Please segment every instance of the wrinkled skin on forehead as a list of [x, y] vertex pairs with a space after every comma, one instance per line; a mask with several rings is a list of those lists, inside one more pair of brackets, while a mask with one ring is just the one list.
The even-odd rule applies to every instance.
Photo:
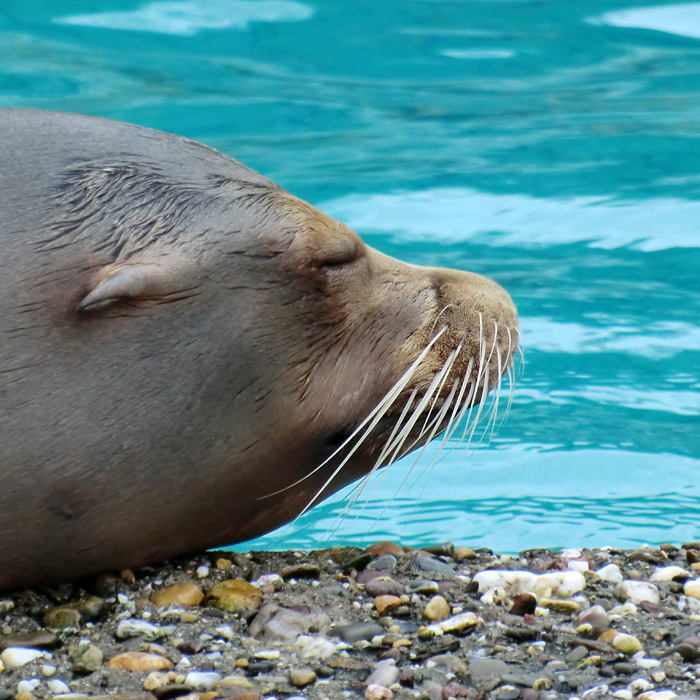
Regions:
[[460, 340], [465, 349], [451, 371], [458, 378], [486, 346], [502, 351], [502, 365], [490, 364], [489, 389], [513, 359], [518, 318], [509, 297], [497, 284], [473, 274], [406, 265], [366, 246], [357, 234], [232, 159], [186, 139], [115, 122], [48, 112], [0, 109], [0, 425], [0, 589], [51, 582], [153, 562], [206, 547], [222, 546], [263, 534], [294, 518], [314, 498], [341, 456], [314, 472], [341, 445], [403, 375], [441, 327], [445, 329], [397, 401], [324, 493], [324, 497], [369, 471], [412, 390], [420, 397]]

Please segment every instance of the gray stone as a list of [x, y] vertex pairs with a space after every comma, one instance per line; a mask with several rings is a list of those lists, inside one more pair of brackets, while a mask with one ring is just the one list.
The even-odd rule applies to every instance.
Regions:
[[353, 644], [358, 641], [365, 640], [369, 641], [374, 637], [380, 634], [384, 634], [386, 630], [382, 625], [372, 622], [366, 623], [353, 623], [332, 628], [329, 632], [332, 636], [337, 636], [343, 641], [349, 644]]
[[329, 617], [324, 612], [316, 612], [302, 613], [277, 606], [273, 603], [262, 607], [255, 618], [251, 623], [248, 631], [249, 635], [259, 640], [272, 642], [277, 641], [289, 641], [295, 639], [300, 635], [309, 633], [312, 628], [318, 631], [326, 628], [330, 623]]
[[438, 573], [453, 576], [455, 575], [455, 571], [447, 564], [438, 559], [424, 555], [419, 555], [414, 558], [413, 563], [413, 568], [417, 571]]
[[397, 558], [391, 554], [384, 554], [374, 559], [367, 565], [366, 569], [370, 570], [387, 571], [391, 572], [395, 571], [397, 564]]
[[382, 578], [376, 578], [365, 584], [365, 593], [373, 598], [382, 595], [390, 595], [399, 596], [404, 593], [404, 586], [401, 584], [391, 579], [386, 580]]
[[429, 595], [435, 594], [439, 592], [439, 586], [437, 582], [431, 580], [421, 579], [416, 579], [416, 580], [409, 582], [405, 585], [405, 592], [408, 594], [412, 594], [416, 593], [420, 594]]
[[583, 660], [588, 654], [588, 650], [583, 646], [577, 646], [568, 653], [565, 658], [569, 663], [575, 664]]
[[497, 659], [492, 659], [477, 657], [470, 659], [469, 668], [470, 674], [473, 680], [477, 681], [481, 681], [492, 678], [500, 678], [509, 671], [509, 667], [504, 661]]

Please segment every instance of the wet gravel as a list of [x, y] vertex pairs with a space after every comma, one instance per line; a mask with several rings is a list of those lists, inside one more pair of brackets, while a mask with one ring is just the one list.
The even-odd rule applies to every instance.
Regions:
[[381, 700], [385, 698], [492, 698], [496, 700], [610, 697], [632, 699], [700, 698], [700, 543], [622, 550], [531, 550], [514, 557], [445, 544], [418, 550], [377, 542], [366, 549], [343, 547], [311, 552], [206, 552], [156, 567], [106, 574], [73, 584], [0, 594], [0, 700], [71, 699], [108, 695], [115, 700], [208, 700], [219, 697], [257, 700], [270, 697]]

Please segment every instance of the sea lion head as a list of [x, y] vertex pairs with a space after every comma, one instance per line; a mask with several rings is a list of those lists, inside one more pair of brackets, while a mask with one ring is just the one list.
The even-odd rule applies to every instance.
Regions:
[[[102, 226], [112, 216], [119, 216], [118, 236], [110, 233], [102, 247], [112, 260], [96, 272], [76, 303], [82, 320], [142, 316], [163, 321], [164, 329], [151, 331], [157, 339], [190, 328], [192, 347], [180, 342], [172, 370], [202, 377], [199, 402], [212, 407], [201, 441], [215, 445], [221, 468], [229, 465], [231, 486], [244, 484], [252, 499], [262, 501], [243, 526], [222, 526], [221, 543], [257, 535], [292, 518], [320, 498], [402, 456], [457, 425], [502, 379], [512, 366], [518, 342], [518, 314], [508, 294], [493, 281], [473, 273], [407, 264], [367, 246], [356, 232], [234, 161], [208, 151], [206, 173], [190, 167], [185, 183], [141, 164], [98, 167], [92, 164], [68, 178], [74, 186], [62, 189], [63, 208], [74, 237], [89, 226], [93, 214]], [[244, 455], [256, 467], [241, 480]], [[130, 211], [109, 209], [128, 198]], [[76, 229], [76, 210], [80, 212], [83, 220]]]

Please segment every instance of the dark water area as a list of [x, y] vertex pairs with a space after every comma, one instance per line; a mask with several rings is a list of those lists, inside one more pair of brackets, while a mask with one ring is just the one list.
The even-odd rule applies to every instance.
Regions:
[[418, 0], [342, 3], [335, 0], [199, 0], [89, 3], [81, 0], [30, 3], [8, 0], [0, 10], [0, 104], [78, 112], [124, 120], [188, 136], [226, 152], [358, 230], [369, 244], [406, 261], [471, 270], [493, 277], [510, 292], [520, 311], [525, 354], [509, 417], [493, 436], [467, 449], [453, 444], [432, 467], [433, 446], [415, 464], [410, 456], [369, 485], [345, 515], [347, 493], [315, 508], [296, 524], [253, 545], [300, 548], [387, 538], [416, 544], [448, 539], [509, 552], [535, 546], [632, 545], [698, 539], [700, 452], [700, 4], [625, 2]]

